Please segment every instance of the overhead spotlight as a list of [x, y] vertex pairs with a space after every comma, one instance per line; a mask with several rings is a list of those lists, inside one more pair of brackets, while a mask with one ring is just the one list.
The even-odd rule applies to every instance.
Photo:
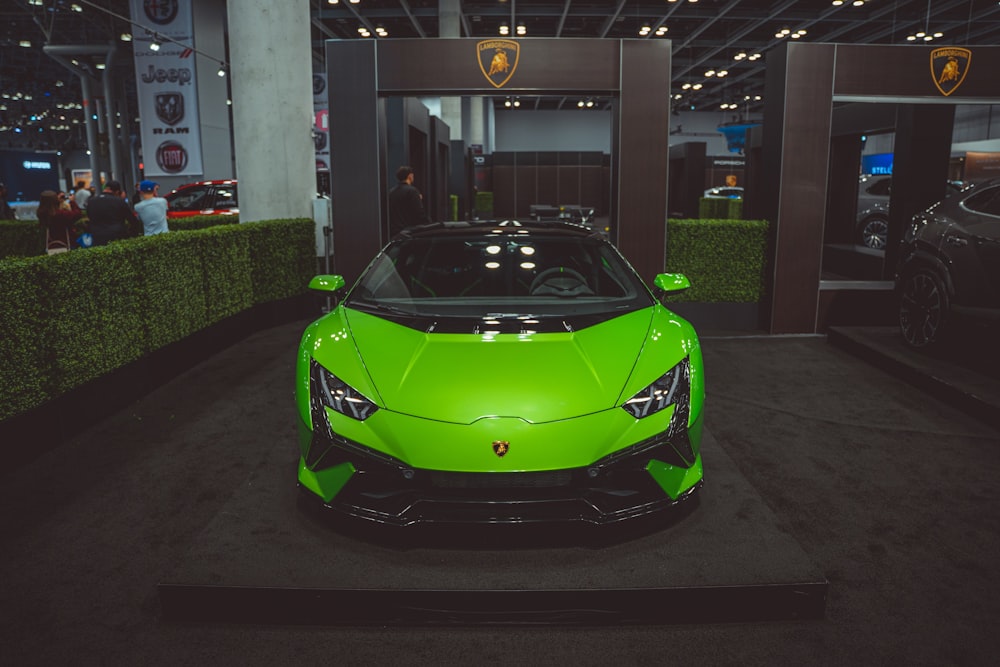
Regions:
[[154, 37], [154, 39], [150, 42], [149, 47], [150, 50], [155, 52], [160, 50], [161, 46], [158, 37]]
[[520, 102], [519, 98], [515, 98], [513, 102], [513, 106], [516, 108], [519, 108], [521, 103]]
[[20, 47], [29, 48], [33, 45], [32, 44], [30, 40], [21, 40], [20, 39], [19, 44]]
[[725, 77], [729, 74], [728, 70], [719, 70], [716, 74], [716, 76], [720, 78]]
[[793, 33], [789, 36], [793, 39], [798, 39], [807, 34], [807, 30], [801, 29]]
[[749, 61], [754, 61], [760, 59], [763, 55], [759, 53], [754, 53], [756, 54], [751, 54], [748, 58]]
[[83, 12], [83, 9], [81, 5], [75, 3], [71, 5], [71, 10], [75, 12]]
[[336, 5], [339, 4], [339, 0], [327, 0], [327, 3], [332, 5]]
[[840, 6], [844, 4], [845, 0], [832, 0], [832, 5], [835, 6]]
[[595, 104], [593, 100], [592, 99], [588, 99], [586, 103], [586, 107], [588, 108], [592, 108], [594, 105]]
[[349, 0], [351, 4], [359, 4], [360, 0]]
[[716, 72], [712, 69], [705, 71], [704, 76], [709, 78], [715, 76]]
[[526, 26], [522, 23], [523, 24], [518, 24], [516, 31], [517, 35], [520, 36], [525, 36], [526, 34]]
[[131, 33], [121, 33], [120, 38], [121, 41], [126, 42], [131, 42], [133, 38]]
[[639, 30], [639, 35], [641, 36], [645, 36], [649, 34], [650, 31], [651, 33], [651, 28], [648, 24], [644, 24]]
[[578, 108], [583, 108], [585, 105], [585, 101], [581, 99], [582, 100], [579, 100], [577, 104]]
[[499, 34], [503, 36], [505, 36], [509, 35], [509, 26], [505, 23], [499, 27]]
[[692, 85], [692, 89], [695, 90], [700, 90], [703, 86], [703, 84], [699, 83], [695, 83], [697, 84]]
[[512, 104], [512, 102], [510, 98], [507, 98], [504, 103], [505, 108], [511, 108]]
[[220, 77], [225, 77], [226, 75], [226, 69], [225, 64], [220, 62], [219, 68], [217, 71], [217, 75]]
[[655, 34], [658, 36], [662, 36], [668, 32], [668, 27], [666, 26], [661, 26], [656, 30]]
[[737, 61], [743, 60], [747, 58], [748, 56], [746, 52], [741, 52], [737, 54], [736, 54], [733, 59]]
[[681, 87], [683, 90], [687, 90], [691, 88], [692, 86], [692, 84], [688, 83], [684, 83]]

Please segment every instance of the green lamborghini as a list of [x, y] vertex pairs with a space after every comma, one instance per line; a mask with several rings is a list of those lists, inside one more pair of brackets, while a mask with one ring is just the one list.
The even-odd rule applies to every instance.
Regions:
[[610, 524], [666, 509], [692, 497], [702, 483], [701, 441], [704, 382], [701, 348], [693, 326], [660, 303], [661, 297], [690, 287], [683, 274], [659, 274], [651, 291], [613, 245], [588, 228], [568, 223], [507, 223], [444, 223], [412, 228], [392, 240], [348, 291], [341, 275], [317, 275], [309, 286], [336, 299], [332, 311], [306, 327], [297, 360], [296, 395], [300, 429], [298, 483], [304, 495], [332, 511], [383, 524], [571, 522]]

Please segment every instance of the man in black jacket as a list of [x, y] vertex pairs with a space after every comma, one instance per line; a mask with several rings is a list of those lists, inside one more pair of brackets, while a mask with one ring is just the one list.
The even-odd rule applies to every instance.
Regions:
[[132, 234], [132, 230], [137, 230], [139, 225], [138, 220], [125, 198], [121, 184], [117, 181], [111, 180], [106, 183], [103, 192], [99, 195], [93, 197], [88, 201], [87, 210], [89, 221], [87, 228], [93, 237], [93, 246], [105, 245], [111, 241], [128, 237]]
[[412, 185], [414, 178], [414, 170], [408, 166], [402, 166], [396, 171], [397, 184], [389, 191], [389, 215], [390, 237], [394, 236], [407, 227], [430, 223], [424, 208], [421, 194], [417, 188]]

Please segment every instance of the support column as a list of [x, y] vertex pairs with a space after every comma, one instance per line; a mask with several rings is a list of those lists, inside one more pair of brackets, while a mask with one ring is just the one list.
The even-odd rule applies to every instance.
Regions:
[[290, 0], [275, 3], [268, 0], [230, 0], [228, 6], [233, 124], [241, 222], [294, 217], [311, 218], [316, 186], [314, 153], [310, 18], [308, 0]]

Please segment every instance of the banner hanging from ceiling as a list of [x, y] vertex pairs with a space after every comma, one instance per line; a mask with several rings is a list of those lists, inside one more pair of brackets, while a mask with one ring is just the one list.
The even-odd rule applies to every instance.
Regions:
[[[131, 0], [131, 12], [133, 23], [133, 42], [137, 95], [141, 128], [140, 132], [145, 176], [203, 176], [198, 104], [191, 0]], [[160, 46], [152, 49], [154, 42]]]

